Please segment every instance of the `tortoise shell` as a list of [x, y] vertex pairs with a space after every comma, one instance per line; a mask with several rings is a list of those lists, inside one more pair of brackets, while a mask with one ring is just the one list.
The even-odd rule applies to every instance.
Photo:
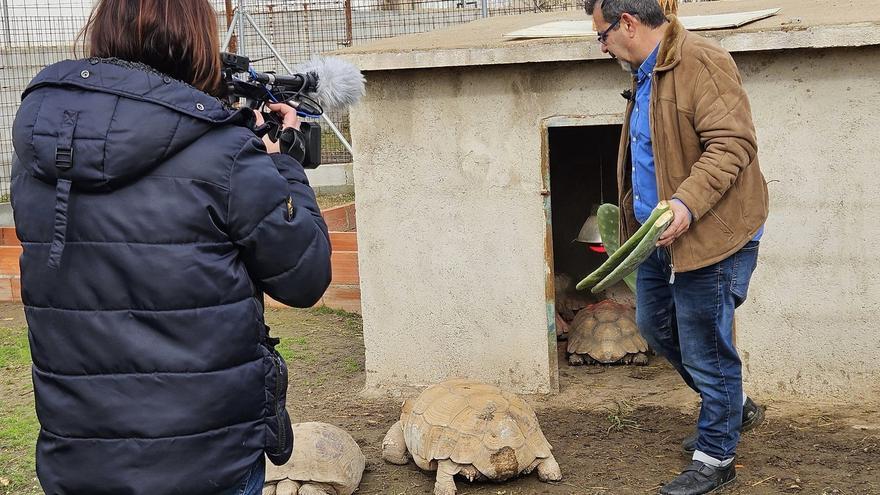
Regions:
[[465, 379], [454, 379], [430, 386], [415, 399], [407, 401], [402, 408], [401, 419], [405, 442], [416, 464], [423, 469], [436, 470], [436, 460], [448, 459], [461, 465], [472, 465], [489, 479], [501, 481], [511, 478], [530, 468], [536, 460], [550, 457], [552, 448], [542, 432], [533, 409], [518, 396], [487, 384]]
[[569, 354], [577, 354], [586, 355], [601, 363], [615, 363], [632, 354], [645, 353], [648, 349], [647, 343], [639, 333], [635, 320], [635, 310], [628, 306], [620, 304], [610, 300], [605, 300], [589, 306], [578, 312], [570, 325], [567, 349]]
[[287, 479], [301, 483], [316, 482], [331, 485], [338, 495], [350, 495], [358, 488], [365, 466], [365, 458], [355, 440], [345, 431], [333, 425], [317, 422], [294, 423], [293, 428], [295, 442], [292, 457], [286, 464], [279, 467], [267, 462], [266, 475], [266, 483], [278, 482]]

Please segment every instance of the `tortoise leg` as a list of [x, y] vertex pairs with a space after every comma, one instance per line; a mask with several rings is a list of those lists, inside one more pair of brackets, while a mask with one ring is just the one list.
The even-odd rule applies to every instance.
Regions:
[[[275, 487], [275, 491], [271, 492], [274, 495], [297, 495], [300, 485], [298, 482], [287, 479], [278, 482]], [[264, 495], [266, 495], [265, 488], [264, 489]]]
[[550, 481], [560, 481], [562, 478], [562, 474], [559, 466], [552, 454], [537, 465], [538, 476], [540, 480], [545, 482]]
[[266, 483], [268, 484], [264, 484], [264, 486], [262, 490], [262, 495], [276, 495], [276, 484], [274, 483]]
[[410, 458], [405, 441], [402, 424], [399, 420], [388, 431], [382, 443], [382, 458], [389, 463], [400, 465], [404, 465], [408, 463]]
[[472, 465], [467, 465], [465, 466], [461, 466], [458, 474], [466, 478], [468, 481], [472, 482], [479, 477], [481, 473]]
[[558, 340], [567, 340], [568, 338], [569, 326], [561, 316], [558, 312], [555, 318], [556, 334]]
[[633, 364], [643, 366], [647, 365], [649, 361], [647, 353], [639, 352], [633, 356], [632, 361]]
[[461, 469], [460, 465], [448, 459], [438, 461], [436, 478], [434, 490], [434, 495], [456, 495], [456, 487], [454, 481], [454, 477]]
[[575, 366], [579, 366], [584, 364], [584, 359], [583, 355], [582, 355], [574, 353], [569, 356], [568, 360], [570, 365]]
[[299, 488], [298, 495], [337, 495], [336, 490], [330, 485], [322, 483], [313, 482], [309, 482], [304, 484]]
[[544, 460], [542, 459], [537, 459], [525, 469], [520, 473], [523, 475], [527, 475], [534, 471], [537, 466]]

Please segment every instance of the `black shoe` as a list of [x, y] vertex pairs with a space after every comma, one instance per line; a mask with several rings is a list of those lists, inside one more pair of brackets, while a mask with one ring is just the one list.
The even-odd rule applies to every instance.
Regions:
[[[750, 398], [747, 398], [745, 404], [743, 405], [741, 433], [753, 429], [762, 423], [765, 417], [764, 407], [757, 404]], [[683, 440], [682, 447], [684, 453], [691, 455], [695, 450], [698, 437], [698, 432], [694, 432]]]
[[680, 475], [660, 489], [660, 495], [701, 495], [716, 491], [736, 478], [735, 463], [731, 462], [725, 467], [714, 467], [699, 461], [693, 461]]
[[747, 398], [745, 403], [743, 406], [741, 432], [746, 432], [756, 427], [762, 423], [765, 417], [765, 407], [756, 404], [751, 398]]

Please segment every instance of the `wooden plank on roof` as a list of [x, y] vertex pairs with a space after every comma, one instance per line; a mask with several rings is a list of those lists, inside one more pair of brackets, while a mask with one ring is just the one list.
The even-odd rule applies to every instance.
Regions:
[[[774, 8], [756, 11], [720, 14], [691, 16], [685, 16], [679, 18], [685, 28], [692, 31], [697, 30], [726, 29], [737, 28], [752, 22], [776, 15], [782, 9]], [[596, 31], [592, 28], [592, 20], [569, 20], [550, 22], [503, 34], [504, 38], [547, 38], [570, 37], [593, 37], [597, 35]]]

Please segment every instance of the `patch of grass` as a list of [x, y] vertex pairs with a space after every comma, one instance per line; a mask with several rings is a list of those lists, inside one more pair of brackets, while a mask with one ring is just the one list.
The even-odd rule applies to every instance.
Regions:
[[346, 357], [342, 362], [342, 366], [343, 370], [347, 373], [353, 374], [361, 371], [361, 365], [352, 357]]
[[35, 495], [41, 493], [35, 480], [35, 463], [34, 452], [39, 426], [32, 401], [27, 404], [22, 404], [9, 409], [3, 408], [0, 412], [0, 466], [4, 466], [0, 474], [0, 478], [4, 478], [4, 483], [0, 483], [0, 494], [9, 495]]
[[330, 315], [344, 317], [361, 317], [356, 313], [351, 313], [341, 309], [337, 309], [331, 308], [327, 306], [318, 306], [311, 309], [312, 312], [318, 315]]
[[291, 338], [282, 338], [280, 343], [276, 348], [287, 363], [292, 363], [297, 361], [309, 363], [313, 363], [316, 359], [314, 352], [309, 347], [308, 337], [300, 336]]
[[316, 198], [320, 209], [326, 209], [341, 205], [355, 201], [355, 194], [353, 193], [333, 194], [325, 194], [317, 195]]
[[9, 328], [0, 328], [0, 368], [24, 367], [29, 366], [31, 362], [28, 338], [27, 333], [27, 328], [21, 328], [17, 329]]
[[0, 371], [4, 379], [0, 384], [0, 495], [36, 495], [42, 493], [35, 479], [35, 467], [34, 450], [39, 427], [34, 406], [33, 396], [30, 392], [30, 369], [31, 359], [26, 327], [14, 328], [0, 327]]
[[335, 323], [339, 323], [341, 332], [347, 335], [356, 335], [362, 333], [362, 325], [361, 314], [349, 312], [339, 309], [322, 306], [313, 308], [307, 311], [320, 318], [323, 317], [332, 317]]
[[616, 431], [621, 431], [625, 429], [632, 429], [637, 430], [642, 429], [640, 424], [630, 417], [635, 409], [634, 404], [626, 399], [621, 401], [615, 401], [615, 408], [606, 408], [608, 413], [607, 418], [610, 423], [607, 432]]
[[7, 412], [3, 412], [3, 419], [0, 425], [0, 440], [4, 449], [32, 449], [35, 443], [39, 427], [33, 403], [16, 406]]

